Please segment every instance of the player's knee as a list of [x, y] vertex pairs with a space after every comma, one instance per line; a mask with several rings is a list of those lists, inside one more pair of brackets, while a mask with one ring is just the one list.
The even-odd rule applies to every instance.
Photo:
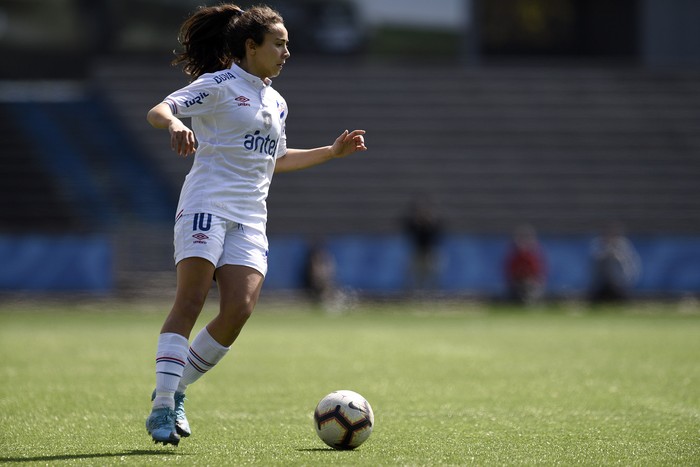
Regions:
[[235, 322], [245, 323], [252, 314], [255, 306], [255, 300], [250, 297], [245, 297], [234, 302], [224, 304], [222, 307], [221, 314], [228, 320]]
[[197, 294], [183, 294], [177, 298], [173, 308], [180, 316], [195, 320], [196, 320], [203, 308], [207, 296], [201, 296]]

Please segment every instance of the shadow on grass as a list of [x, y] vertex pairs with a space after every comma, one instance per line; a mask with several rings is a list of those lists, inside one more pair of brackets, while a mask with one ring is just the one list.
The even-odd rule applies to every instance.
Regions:
[[116, 457], [139, 456], [165, 456], [176, 455], [180, 456], [184, 454], [178, 451], [146, 450], [131, 450], [122, 452], [110, 453], [78, 454], [70, 454], [47, 456], [25, 457], [0, 457], [0, 463], [11, 462], [45, 462], [65, 460], [88, 459], [94, 459]]
[[317, 448], [300, 448], [296, 450], [299, 452], [339, 452], [339, 451], [330, 447], [324, 448], [321, 447]]

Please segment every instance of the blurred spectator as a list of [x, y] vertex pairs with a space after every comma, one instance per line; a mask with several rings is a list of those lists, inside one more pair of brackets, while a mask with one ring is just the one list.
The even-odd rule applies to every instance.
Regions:
[[305, 288], [311, 299], [320, 304], [327, 304], [334, 299], [336, 288], [335, 282], [336, 268], [335, 260], [323, 241], [316, 241], [311, 247], [308, 253], [304, 275]]
[[403, 220], [404, 231], [408, 237], [412, 247], [412, 285], [416, 290], [436, 288], [436, 282], [439, 262], [437, 249], [442, 233], [442, 226], [432, 201], [428, 196], [421, 196], [415, 198]]
[[621, 224], [611, 224], [603, 234], [593, 240], [591, 254], [593, 275], [592, 279], [591, 300], [595, 302], [605, 302], [626, 300], [629, 295], [629, 291], [639, 277], [641, 270], [641, 264], [638, 254], [629, 239], [625, 237]]
[[529, 225], [521, 225], [515, 229], [511, 245], [506, 257], [504, 265], [505, 278], [507, 283], [509, 299], [522, 304], [530, 304], [540, 299], [544, 292], [546, 281], [546, 272], [545, 259], [539, 243], [535, 229]]

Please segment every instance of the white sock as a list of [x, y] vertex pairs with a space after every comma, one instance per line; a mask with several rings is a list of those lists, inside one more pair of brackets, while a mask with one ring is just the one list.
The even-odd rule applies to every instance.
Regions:
[[181, 378], [186, 364], [188, 341], [184, 336], [173, 333], [164, 333], [159, 336], [156, 358], [156, 395], [153, 401], [153, 408], [167, 407], [174, 408], [174, 394]]
[[205, 326], [197, 335], [190, 346], [187, 356], [187, 360], [182, 377], [179, 382], [177, 391], [184, 393], [188, 386], [197, 380], [217, 364], [226, 354], [229, 350], [229, 347], [225, 347], [218, 343], [209, 333]]

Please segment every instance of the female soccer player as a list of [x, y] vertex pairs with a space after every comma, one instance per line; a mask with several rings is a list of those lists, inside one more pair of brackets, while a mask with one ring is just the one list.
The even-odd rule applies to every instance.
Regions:
[[[303, 169], [366, 149], [363, 130], [345, 131], [329, 146], [303, 150], [286, 148], [285, 124], [288, 113], [285, 99], [271, 87], [271, 78], [278, 76], [289, 56], [287, 31], [280, 14], [267, 6], [257, 6], [244, 11], [235, 5], [228, 4], [200, 8], [183, 23], [179, 36], [183, 50], [177, 54], [174, 63], [184, 65], [184, 71], [193, 79], [189, 85], [172, 93], [148, 112], [147, 120], [155, 128], [169, 130], [172, 149], [181, 156], [195, 155], [193, 165], [183, 184], [175, 220], [174, 237], [177, 286], [174, 304], [162, 327], [156, 354], [156, 388], [152, 397], [152, 411], [146, 422], [147, 430], [155, 442], [177, 445], [182, 437], [191, 434], [184, 410], [184, 393], [187, 387], [218, 363], [236, 339], [256, 305], [267, 269], [266, 200], [273, 173]], [[203, 307], [212, 279], [216, 280], [220, 294], [220, 311], [189, 344], [190, 334]], [[177, 117], [191, 117], [191, 130]]]

